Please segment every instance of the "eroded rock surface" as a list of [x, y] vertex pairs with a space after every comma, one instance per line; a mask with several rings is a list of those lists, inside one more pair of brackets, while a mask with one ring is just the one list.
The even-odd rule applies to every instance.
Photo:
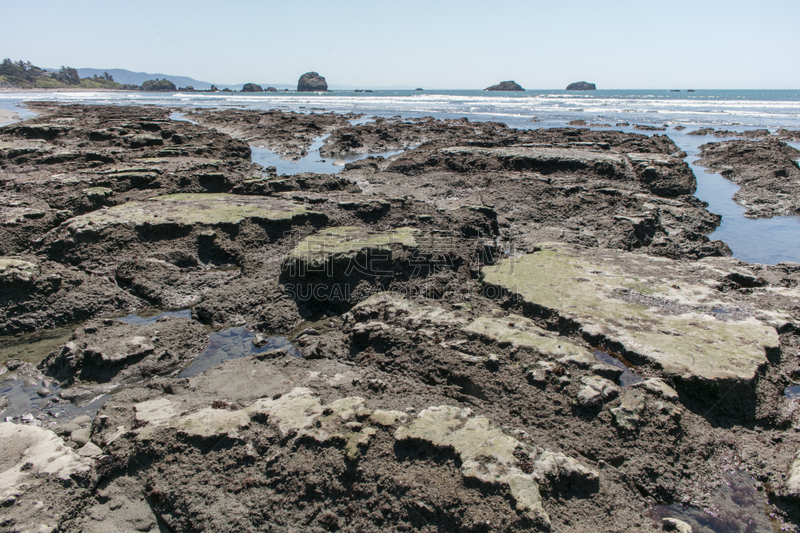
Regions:
[[[777, 330], [793, 319], [800, 296], [794, 291], [762, 308], [757, 298], [733, 298], [720, 290], [710, 278], [724, 268], [730, 268], [729, 276], [746, 275], [736, 271], [733, 263], [724, 260], [700, 262], [694, 273], [669, 260], [646, 259], [619, 252], [596, 252], [570, 245], [543, 245], [540, 251], [504, 261], [483, 271], [485, 281], [516, 295], [539, 313], [551, 314], [571, 323], [587, 338], [597, 339], [621, 347], [625, 354], [656, 368], [688, 385], [706, 388], [708, 383], [753, 383], [768, 357], [781, 346]], [[765, 290], [760, 296], [767, 301], [771, 295]]]
[[[696, 179], [669, 137], [567, 128], [520, 131], [498, 123], [393, 118], [351, 126], [352, 115], [203, 109], [186, 115], [199, 124], [171, 121], [164, 110], [42, 104], [39, 118], [0, 131], [0, 210], [8, 223], [0, 234], [4, 332], [15, 333], [156, 304], [168, 308], [193, 306], [190, 319], [167, 318], [146, 326], [128, 326], [107, 318], [73, 326], [75, 333], [42, 366], [64, 381], [63, 397], [79, 401], [119, 386], [97, 415], [65, 420], [44, 411], [14, 420], [52, 426], [75, 455], [92, 463], [90, 491], [62, 486], [49, 493], [59, 531], [433, 530], [448, 531], [657, 531], [662, 524], [652, 505], [662, 502], [697, 510], [712, 508], [732, 469], [744, 468], [770, 498], [769, 511], [790, 527], [798, 520], [789, 481], [799, 445], [800, 413], [788, 389], [799, 376], [800, 265], [748, 265], [725, 257], [727, 246], [706, 238], [720, 220], [693, 196]], [[405, 153], [350, 162], [340, 174], [280, 175], [251, 163], [248, 143], [298, 157], [316, 139], [330, 132], [324, 158], [406, 149]], [[33, 365], [9, 355], [0, 370], [11, 408], [53, 392], [55, 384]], [[207, 343], [208, 328], [223, 329], [214, 335], [227, 362], [185, 380], [174, 377]], [[728, 529], [744, 529], [763, 506], [741, 512]], [[273, 336], [286, 337], [295, 347], [269, 350]], [[0, 339], [0, 349], [13, 351], [22, 338]]]
[[0, 422], [0, 503], [0, 522], [6, 530], [47, 532], [55, 530], [77, 501], [87, 493], [90, 483], [93, 460], [82, 457], [75, 453], [52, 431], [36, 427]]
[[65, 389], [60, 397], [78, 402], [87, 400], [125, 385], [139, 382], [154, 376], [174, 374], [181, 370], [199, 355], [209, 341], [205, 329], [196, 322], [173, 317], [164, 317], [150, 325], [143, 326], [126, 324], [120, 321], [108, 320], [90, 322], [76, 330], [71, 340], [51, 353], [39, 366], [45, 374], [59, 381]]

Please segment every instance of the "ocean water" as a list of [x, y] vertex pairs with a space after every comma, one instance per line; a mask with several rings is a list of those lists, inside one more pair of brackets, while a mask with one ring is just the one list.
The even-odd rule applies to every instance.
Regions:
[[[571, 121], [581, 119], [589, 123], [609, 124], [616, 130], [649, 134], [666, 134], [690, 156], [686, 159], [691, 165], [697, 158], [700, 144], [719, 141], [717, 137], [696, 137], [685, 134], [702, 126], [740, 131], [759, 128], [776, 129], [800, 129], [800, 91], [751, 90], [747, 91], [705, 90], [672, 92], [668, 90], [634, 91], [604, 90], [581, 92], [529, 90], [525, 92], [504, 93], [476, 91], [377, 91], [373, 93], [337, 92], [314, 94], [279, 93], [166, 93], [110, 92], [48, 92], [0, 93], [0, 108], [17, 111], [24, 119], [34, 115], [23, 107], [25, 102], [37, 100], [70, 103], [166, 106], [175, 112], [195, 108], [283, 109], [299, 112], [331, 111], [364, 115], [357, 123], [376, 117], [401, 117], [407, 119], [431, 116], [438, 118], [468, 118], [474, 121], [498, 121], [520, 129], [562, 127]], [[800, 217], [783, 217], [766, 220], [751, 220], [743, 217], [744, 210], [731, 200], [738, 187], [716, 174], [709, 174], [701, 167], [692, 166], [698, 180], [697, 197], [709, 203], [709, 210], [723, 216], [722, 225], [709, 237], [726, 241], [736, 257], [745, 261], [772, 264], [784, 261], [800, 262]], [[253, 160], [267, 166], [277, 166], [280, 173], [311, 171], [334, 173], [342, 168], [332, 160], [323, 161], [312, 148], [307, 157], [293, 162], [282, 160], [268, 151], [254, 149]], [[667, 127], [665, 132], [649, 132], [634, 130], [636, 124]], [[687, 130], [677, 131], [674, 126], [684, 126]], [[615, 126], [627, 122], [629, 126]]]

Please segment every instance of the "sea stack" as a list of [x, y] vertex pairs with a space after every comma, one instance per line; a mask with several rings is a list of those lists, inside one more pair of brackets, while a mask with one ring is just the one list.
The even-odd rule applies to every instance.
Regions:
[[585, 81], [582, 81], [569, 84], [566, 90], [571, 91], [583, 91], [596, 90], [596, 86], [594, 83], [590, 83]]
[[297, 90], [299, 92], [328, 92], [328, 86], [326, 80], [316, 72], [309, 72], [302, 75], [299, 80]]
[[525, 89], [518, 84], [512, 80], [500, 82], [499, 84], [488, 87], [483, 91], [524, 91]]
[[246, 83], [241, 90], [241, 92], [263, 92], [263, 90], [261, 86], [257, 84], [251, 83]]

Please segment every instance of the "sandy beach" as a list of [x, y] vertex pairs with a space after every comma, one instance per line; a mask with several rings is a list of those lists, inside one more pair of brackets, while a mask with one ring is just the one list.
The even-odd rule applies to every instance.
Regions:
[[0, 126], [13, 122], [20, 120], [18, 113], [4, 109], [0, 109]]

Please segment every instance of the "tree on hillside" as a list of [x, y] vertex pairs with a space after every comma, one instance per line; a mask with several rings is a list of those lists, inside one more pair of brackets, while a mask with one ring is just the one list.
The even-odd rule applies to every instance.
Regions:
[[8, 57], [0, 62], [0, 75], [10, 78], [21, 80], [33, 81], [38, 77], [44, 74], [44, 70], [34, 65], [29, 61], [26, 62], [21, 60], [14, 62]]
[[0, 75], [7, 76], [15, 76], [17, 67], [14, 63], [10, 58], [5, 58], [0, 64]]
[[114, 81], [113, 76], [108, 73], [109, 72], [104, 72], [102, 76], [103, 79], [113, 82]]
[[76, 85], [80, 84], [80, 79], [77, 70], [73, 68], [69, 67], [62, 66], [60, 70], [56, 75], [55, 78], [60, 81], [72, 85]]

